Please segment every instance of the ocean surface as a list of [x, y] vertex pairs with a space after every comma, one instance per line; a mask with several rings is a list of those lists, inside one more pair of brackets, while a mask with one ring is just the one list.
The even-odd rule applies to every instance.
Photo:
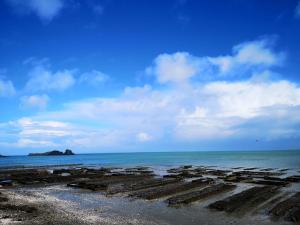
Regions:
[[80, 154], [72, 156], [13, 156], [0, 158], [0, 167], [20, 167], [61, 165], [76, 164], [80, 164], [85, 166], [122, 167], [139, 166], [162, 167], [169, 167], [183, 165], [197, 165], [223, 167], [227, 168], [238, 167], [280, 168], [288, 168], [296, 171], [300, 171], [300, 151], [292, 150], [284, 150], [280, 151], [235, 151], [185, 152], [155, 152], [133, 153], [111, 153], [89, 154]]

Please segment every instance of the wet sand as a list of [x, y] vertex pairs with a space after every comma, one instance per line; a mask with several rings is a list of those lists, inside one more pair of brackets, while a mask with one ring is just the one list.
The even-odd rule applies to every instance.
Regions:
[[[205, 224], [209, 225], [238, 224], [260, 224], [264, 225], [281, 224], [299, 224], [298, 212], [299, 208], [299, 198], [290, 199], [300, 190], [298, 175], [291, 176], [283, 171], [276, 170], [252, 169], [219, 169], [212, 167], [194, 167], [187, 166], [171, 169], [165, 172], [165, 176], [155, 174], [151, 168], [121, 168], [117, 169], [105, 168], [100, 169], [72, 168], [23, 169], [19, 170], [1, 170], [0, 175], [2, 183], [0, 198], [0, 224], [121, 224]], [[263, 185], [256, 181], [267, 181]], [[256, 188], [252, 193], [248, 190], [252, 188]]]

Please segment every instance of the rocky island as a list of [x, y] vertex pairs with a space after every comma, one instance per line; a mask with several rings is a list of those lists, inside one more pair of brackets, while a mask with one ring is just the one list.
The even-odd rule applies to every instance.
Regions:
[[65, 152], [59, 151], [60, 150], [55, 150], [43, 153], [29, 153], [28, 157], [29, 156], [59, 156], [72, 155], [76, 155], [71, 151], [73, 150], [67, 149], [66, 148]]

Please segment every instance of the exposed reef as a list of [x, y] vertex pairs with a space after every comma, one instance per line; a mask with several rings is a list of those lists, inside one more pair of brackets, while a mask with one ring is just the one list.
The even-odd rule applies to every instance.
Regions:
[[[172, 206], [183, 208], [189, 204], [203, 204], [203, 210], [208, 210], [212, 213], [223, 210], [227, 215], [243, 217], [245, 214], [262, 213], [269, 218], [287, 222], [299, 223], [300, 191], [296, 188], [288, 188], [294, 185], [299, 186], [299, 175], [287, 176], [283, 171], [257, 168], [226, 170], [202, 166], [185, 166], [169, 169], [168, 174], [163, 176], [155, 174], [153, 170], [147, 167], [119, 168], [92, 168], [73, 165], [69, 167], [48, 167], [4, 169], [0, 169], [0, 217], [12, 220], [27, 221], [20, 224], [34, 224], [35, 218], [42, 218], [46, 215], [47, 207], [44, 209], [35, 204], [14, 202], [9, 194], [4, 194], [8, 190], [21, 189], [26, 187], [31, 189], [48, 187], [59, 185], [71, 190], [83, 191], [97, 195], [103, 195], [108, 198], [116, 195], [122, 198], [150, 200], [164, 201], [166, 206]], [[58, 224], [73, 224], [69, 223], [59, 222]], [[51, 219], [57, 219], [55, 214]]]

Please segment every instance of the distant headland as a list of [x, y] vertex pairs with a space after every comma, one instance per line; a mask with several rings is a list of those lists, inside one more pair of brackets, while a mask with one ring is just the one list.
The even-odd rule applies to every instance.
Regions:
[[61, 156], [72, 155], [76, 155], [71, 151], [73, 150], [67, 149], [66, 148], [65, 152], [59, 151], [60, 150], [55, 150], [43, 153], [29, 153], [28, 157], [29, 156]]

